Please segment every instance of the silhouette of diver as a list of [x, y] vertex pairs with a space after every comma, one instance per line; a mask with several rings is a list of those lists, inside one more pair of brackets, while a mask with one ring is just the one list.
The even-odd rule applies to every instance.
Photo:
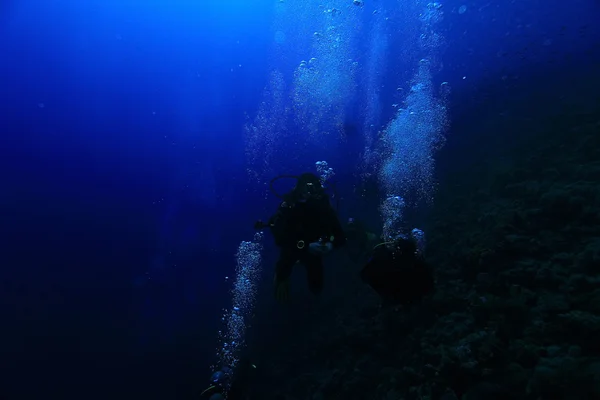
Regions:
[[[382, 299], [385, 304], [404, 305], [415, 303], [434, 290], [433, 271], [424, 259], [422, 251], [418, 246], [418, 236], [413, 235], [409, 237], [401, 235], [391, 241], [379, 244], [374, 248], [372, 256], [360, 272], [361, 279], [372, 288]], [[418, 230], [412, 230], [418, 232], [423, 233]]]
[[200, 398], [208, 400], [247, 400], [251, 398], [251, 383], [256, 371], [256, 366], [246, 357], [242, 357], [233, 369], [228, 366], [224, 366], [219, 370], [213, 373], [211, 376], [209, 387], [202, 392]]
[[323, 284], [323, 267], [322, 258], [333, 250], [345, 244], [346, 239], [338, 218], [318, 177], [311, 173], [305, 173], [297, 177], [289, 176], [297, 179], [297, 183], [292, 191], [282, 196], [282, 201], [277, 211], [266, 224], [261, 221], [256, 222], [255, 229], [262, 229], [268, 227], [273, 235], [276, 244], [280, 249], [280, 255], [276, 265], [276, 270], [274, 279], [275, 293], [277, 300], [282, 302], [287, 300], [289, 296], [289, 281], [293, 266], [298, 262], [304, 265], [306, 269], [309, 289], [316, 294], [321, 292]]

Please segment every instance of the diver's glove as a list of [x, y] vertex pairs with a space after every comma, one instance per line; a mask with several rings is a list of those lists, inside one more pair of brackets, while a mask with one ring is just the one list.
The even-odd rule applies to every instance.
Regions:
[[289, 279], [278, 280], [276, 274], [274, 281], [274, 291], [275, 297], [278, 302], [283, 303], [288, 302], [290, 293], [290, 288]]
[[314, 242], [309, 244], [309, 252], [314, 255], [321, 256], [323, 256], [331, 252], [333, 248], [333, 244], [330, 242]]

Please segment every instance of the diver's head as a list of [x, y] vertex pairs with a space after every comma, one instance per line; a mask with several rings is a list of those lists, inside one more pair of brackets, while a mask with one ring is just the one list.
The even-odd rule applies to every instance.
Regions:
[[389, 241], [388, 248], [391, 250], [397, 255], [409, 256], [416, 255], [417, 251], [417, 247], [416, 242], [413, 238], [407, 235], [401, 234], [396, 235], [390, 243]]
[[322, 198], [324, 192], [323, 188], [319, 179], [315, 174], [309, 173], [304, 173], [298, 177], [297, 183], [294, 191], [298, 197], [299, 202], [305, 202], [312, 199], [318, 199]]

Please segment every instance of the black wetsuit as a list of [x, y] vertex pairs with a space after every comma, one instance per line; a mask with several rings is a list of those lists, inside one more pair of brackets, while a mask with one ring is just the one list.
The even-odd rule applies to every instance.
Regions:
[[421, 255], [417, 255], [415, 242], [410, 239], [402, 239], [397, 241], [391, 249], [384, 245], [378, 247], [361, 272], [362, 279], [374, 289], [386, 303], [399, 304], [408, 304], [416, 302], [434, 290], [434, 282], [432, 270]]
[[227, 400], [246, 400], [254, 397], [253, 392], [255, 388], [253, 382], [256, 375], [256, 367], [246, 358], [242, 357], [237, 366], [232, 377], [232, 382], [227, 394]]
[[338, 217], [329, 202], [328, 197], [324, 195], [318, 198], [311, 198], [304, 202], [300, 201], [291, 193], [285, 197], [276, 214], [270, 219], [269, 224], [277, 245], [281, 250], [279, 259], [276, 265], [276, 280], [280, 282], [290, 278], [293, 265], [298, 261], [306, 267], [309, 289], [314, 293], [318, 293], [322, 290], [323, 282], [323, 268], [321, 256], [309, 253], [309, 244], [324, 239], [331, 242], [335, 249], [345, 243], [345, 238]]
[[246, 400], [252, 397], [253, 382], [252, 381], [255, 376], [256, 368], [247, 357], [242, 356], [233, 370], [227, 367], [229, 372], [223, 374], [222, 378], [219, 382], [211, 381], [209, 388], [202, 393], [201, 399], [209, 400], [214, 395], [219, 394], [228, 400]]

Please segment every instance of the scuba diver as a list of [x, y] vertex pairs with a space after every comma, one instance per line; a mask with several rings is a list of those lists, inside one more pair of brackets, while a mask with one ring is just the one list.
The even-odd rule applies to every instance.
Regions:
[[211, 375], [209, 386], [201, 394], [199, 398], [209, 400], [246, 400], [251, 395], [250, 390], [250, 384], [256, 373], [256, 367], [247, 357], [242, 357], [239, 361], [235, 368], [235, 372], [228, 366], [224, 366], [219, 370], [215, 372]]
[[200, 396], [202, 399], [215, 400], [223, 400], [230, 382], [232, 374], [231, 368], [224, 366], [219, 370], [215, 372], [211, 375], [209, 387], [203, 391]]
[[321, 292], [323, 284], [323, 270], [322, 257], [328, 254], [335, 248], [342, 246], [346, 240], [338, 218], [318, 177], [311, 173], [305, 173], [299, 176], [282, 176], [271, 180], [271, 188], [275, 194], [272, 185], [275, 180], [289, 177], [298, 179], [295, 187], [288, 193], [280, 197], [282, 201], [277, 211], [266, 224], [261, 221], [256, 222], [255, 229], [270, 228], [276, 244], [280, 249], [280, 255], [276, 265], [276, 270], [274, 279], [275, 295], [278, 301], [285, 301], [289, 296], [289, 279], [294, 265], [298, 262], [305, 266], [307, 274], [308, 285], [311, 292], [317, 294]]
[[370, 286], [382, 299], [384, 304], [395, 305], [407, 305], [417, 302], [434, 290], [434, 282], [432, 270], [423, 257], [424, 245], [424, 232], [418, 229], [413, 229], [410, 236], [400, 235], [392, 240], [375, 246], [372, 256], [360, 273], [362, 280]]

